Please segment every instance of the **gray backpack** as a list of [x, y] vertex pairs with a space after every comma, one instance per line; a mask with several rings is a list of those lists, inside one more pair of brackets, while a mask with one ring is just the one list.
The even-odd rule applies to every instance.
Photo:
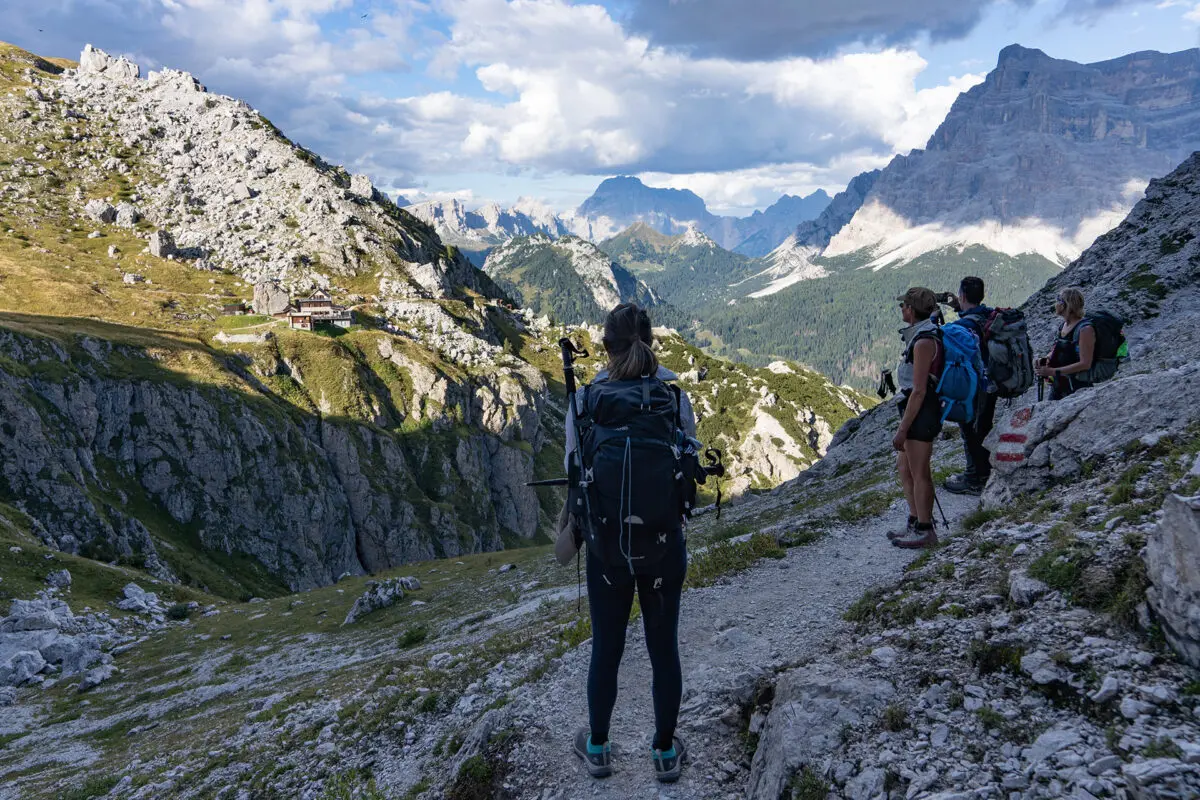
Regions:
[[995, 309], [983, 323], [981, 337], [987, 348], [988, 357], [987, 368], [989, 382], [994, 388], [993, 392], [1002, 398], [1012, 398], [1021, 396], [1033, 386], [1035, 378], [1032, 350], [1024, 314], [1019, 309]]

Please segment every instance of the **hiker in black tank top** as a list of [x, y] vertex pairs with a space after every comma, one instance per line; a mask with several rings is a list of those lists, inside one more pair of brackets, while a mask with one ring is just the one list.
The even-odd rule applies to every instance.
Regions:
[[1041, 361], [1036, 371], [1040, 377], [1051, 380], [1051, 400], [1060, 400], [1080, 389], [1089, 387], [1093, 384], [1084, 377], [1093, 364], [1096, 344], [1096, 335], [1093, 326], [1084, 318], [1085, 300], [1079, 288], [1071, 287], [1062, 290], [1056, 299], [1055, 313], [1063, 319], [1054, 345], [1049, 355]]

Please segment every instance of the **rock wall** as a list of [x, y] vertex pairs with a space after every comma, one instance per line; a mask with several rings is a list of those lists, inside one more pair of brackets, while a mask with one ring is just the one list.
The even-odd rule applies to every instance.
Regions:
[[[227, 388], [178, 379], [142, 350], [85, 341], [77, 349], [0, 330], [0, 497], [19, 504], [45, 527], [48, 543], [62, 550], [141, 556], [152, 574], [169, 579], [187, 570], [187, 560], [210, 552], [249, 557], [294, 590], [328, 584], [344, 573], [372, 572], [412, 560], [501, 548], [505, 539], [528, 539], [536, 534], [540, 523], [537, 495], [523, 483], [532, 479], [535, 448], [542, 445], [539, 410], [546, 386], [530, 368], [453, 380], [427, 366], [430, 390], [440, 384], [443, 403], [424, 405], [424, 399], [407, 413], [410, 433], [306, 414], [254, 390], [250, 374], [226, 374]], [[183, 556], [181, 543], [199, 551]]]
[[1162, 437], [1180, 434], [1200, 418], [1200, 409], [1194, 401], [1200, 389], [1200, 363], [1194, 362], [1186, 366], [1121, 377], [1073, 395], [1062, 401], [1019, 406], [1015, 412], [998, 411], [997, 425], [988, 439], [988, 448], [1001, 451], [1000, 458], [993, 457], [995, 477], [988, 485], [984, 499], [987, 504], [1005, 504], [1028, 492], [1037, 491], [1053, 483], [1077, 478], [1089, 461], [1121, 451], [1125, 447], [1148, 436]]
[[1165, 503], [1163, 519], [1148, 538], [1145, 559], [1151, 586], [1148, 593], [1148, 599], [1160, 622], [1169, 642], [1185, 661], [1195, 667], [1200, 667], [1200, 497], [1185, 498], [1171, 495]]

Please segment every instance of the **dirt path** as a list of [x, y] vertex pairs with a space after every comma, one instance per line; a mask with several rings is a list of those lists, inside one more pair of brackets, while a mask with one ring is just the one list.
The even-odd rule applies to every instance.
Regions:
[[[678, 784], [661, 787], [654, 779], [649, 750], [653, 726], [649, 665], [640, 625], [630, 625], [611, 735], [614, 748], [614, 776], [601, 781], [590, 778], [570, 748], [571, 734], [587, 721], [586, 678], [591, 645], [587, 643], [563, 658], [563, 665], [515, 700], [510, 713], [522, 736], [511, 757], [515, 767], [507, 782], [514, 798], [573, 800], [584, 797], [620, 799], [653, 797], [692, 800], [742, 796], [746, 770], [725, 771], [721, 765], [735, 766], [742, 756], [739, 737], [717, 719], [730, 704], [729, 691], [746, 672], [800, 661], [824, 648], [843, 624], [842, 614], [866, 589], [898, 576], [917, 552], [894, 549], [884, 536], [890, 523], [904, 520], [896, 505], [885, 515], [833, 531], [815, 544], [790, 550], [785, 560], [764, 562], [727, 584], [691, 591], [684, 595], [680, 634], [684, 676], [684, 699], [679, 731], [688, 743], [692, 758]], [[977, 499], [938, 493], [952, 526], [978, 505]]]

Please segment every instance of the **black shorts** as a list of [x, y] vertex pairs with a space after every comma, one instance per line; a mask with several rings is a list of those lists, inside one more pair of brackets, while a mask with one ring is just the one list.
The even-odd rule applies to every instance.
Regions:
[[[942, 423], [941, 418], [942, 412], [941, 403], [936, 394], [932, 392], [927, 392], [922, 406], [908, 432], [907, 439], [915, 441], [932, 443], [942, 431]], [[905, 413], [908, 401], [907, 396], [898, 404], [899, 412], [902, 418]]]

